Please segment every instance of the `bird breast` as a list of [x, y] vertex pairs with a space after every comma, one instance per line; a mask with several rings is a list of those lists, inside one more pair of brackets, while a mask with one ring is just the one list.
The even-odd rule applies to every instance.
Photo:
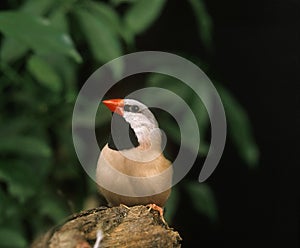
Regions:
[[106, 145], [102, 150], [98, 160], [96, 176], [100, 191], [109, 202], [113, 205], [124, 204], [128, 205], [137, 204], [143, 204], [154, 203], [158, 205], [163, 205], [169, 195], [172, 182], [172, 167], [170, 162], [165, 158], [161, 152], [153, 151], [144, 151], [138, 148], [133, 148], [128, 150], [120, 151], [112, 150]]

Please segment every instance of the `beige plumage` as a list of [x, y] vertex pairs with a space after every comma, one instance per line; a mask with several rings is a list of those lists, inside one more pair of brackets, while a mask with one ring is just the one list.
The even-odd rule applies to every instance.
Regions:
[[161, 207], [164, 206], [170, 194], [172, 179], [172, 166], [169, 160], [164, 157], [161, 150], [161, 135], [155, 118], [149, 109], [143, 104], [137, 101], [129, 99], [114, 99], [105, 101], [104, 104], [112, 111], [119, 114], [129, 125], [133, 130], [137, 140], [136, 144], [125, 149], [116, 149], [108, 144], [103, 148], [99, 157], [97, 165], [96, 176], [100, 191], [112, 207], [122, 204], [129, 206], [138, 205], [155, 204]]

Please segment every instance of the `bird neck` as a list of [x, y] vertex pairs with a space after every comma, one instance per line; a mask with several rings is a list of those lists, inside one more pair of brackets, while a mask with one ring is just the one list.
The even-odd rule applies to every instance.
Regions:
[[125, 119], [117, 115], [113, 117], [117, 119], [115, 119], [111, 128], [111, 134], [108, 141], [108, 145], [111, 149], [119, 151], [131, 149], [136, 148], [143, 150], [161, 150], [161, 135], [160, 130], [156, 124], [139, 122], [138, 124], [130, 124], [124, 120]]
[[125, 150], [137, 147], [140, 145], [137, 137], [134, 131], [130, 125], [121, 117], [115, 114], [114, 118], [115, 118], [113, 123], [112, 121], [111, 129], [111, 133], [108, 140], [108, 147], [114, 150], [118, 151]]
[[161, 150], [161, 136], [160, 129], [156, 127], [153, 125], [141, 125], [137, 126], [134, 126], [132, 127], [137, 138], [139, 143], [138, 149], [147, 150], [151, 149], [152, 150]]

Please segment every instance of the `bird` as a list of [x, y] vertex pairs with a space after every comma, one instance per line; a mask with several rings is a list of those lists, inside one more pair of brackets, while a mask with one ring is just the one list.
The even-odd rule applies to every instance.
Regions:
[[98, 159], [96, 171], [96, 179], [100, 193], [104, 196], [110, 206], [115, 206], [124, 205], [128, 207], [138, 205], [145, 205], [152, 209], [159, 211], [163, 221], [163, 209], [171, 192], [172, 179], [173, 171], [171, 162], [163, 156], [162, 145], [162, 135], [155, 117], [148, 107], [135, 99], [113, 99], [101, 101], [112, 112], [116, 126], [111, 128], [111, 134], [106, 145], [102, 149]]

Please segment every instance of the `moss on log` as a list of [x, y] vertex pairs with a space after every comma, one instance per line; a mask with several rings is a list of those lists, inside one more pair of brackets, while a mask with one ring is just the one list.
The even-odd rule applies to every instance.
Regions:
[[101, 207], [81, 212], [70, 217], [62, 224], [54, 228], [39, 238], [32, 244], [31, 248], [90, 248], [94, 246], [98, 234], [101, 229], [103, 236], [99, 247], [103, 248], [120, 247], [124, 248], [135, 247], [161, 247], [165, 248], [170, 247], [181, 247], [180, 243], [181, 239], [178, 233], [169, 227], [162, 220], [157, 210], [150, 210], [145, 206], [126, 207], [121, 205], [121, 206], [109, 208]]

